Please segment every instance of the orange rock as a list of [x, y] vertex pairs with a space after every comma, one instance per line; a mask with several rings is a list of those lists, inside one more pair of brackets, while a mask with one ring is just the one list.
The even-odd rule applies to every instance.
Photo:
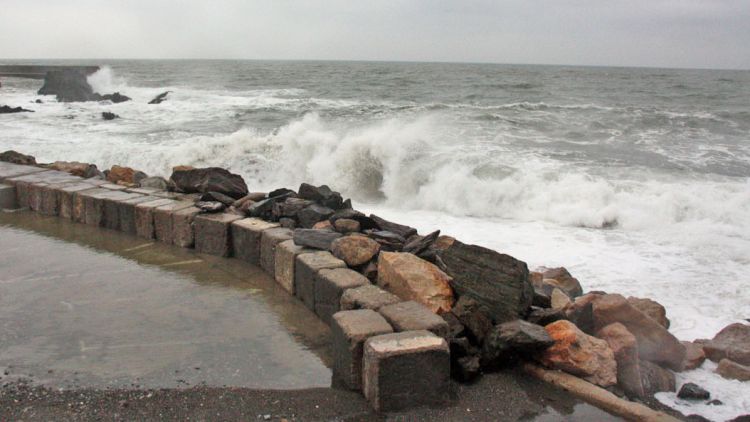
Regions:
[[555, 340], [555, 344], [542, 354], [540, 360], [546, 366], [580, 376], [592, 383], [605, 387], [617, 384], [617, 366], [613, 352], [606, 341], [588, 335], [579, 329], [571, 321], [561, 320], [547, 325], [544, 330]]
[[338, 258], [346, 262], [348, 266], [353, 267], [361, 265], [368, 262], [380, 252], [380, 244], [369, 238], [361, 236], [344, 236], [333, 241], [331, 245], [331, 252]]
[[172, 169], [173, 172], [178, 171], [183, 171], [196, 169], [194, 167], [186, 165], [177, 165], [179, 166], [174, 166]]
[[329, 220], [324, 220], [314, 224], [311, 229], [322, 230], [327, 230], [332, 229], [332, 225]]
[[107, 175], [107, 180], [112, 183], [119, 184], [117, 183], [122, 182], [125, 184], [135, 184], [134, 177], [136, 170], [128, 167], [122, 167], [117, 165], [113, 165]]
[[424, 305], [437, 314], [450, 311], [454, 301], [453, 291], [449, 284], [451, 278], [436, 266], [410, 253], [381, 252], [378, 261], [378, 285], [383, 288], [395, 294], [404, 300], [413, 300]]

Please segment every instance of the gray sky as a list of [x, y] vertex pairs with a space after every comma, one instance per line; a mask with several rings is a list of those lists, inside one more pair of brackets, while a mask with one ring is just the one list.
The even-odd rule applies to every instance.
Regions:
[[165, 58], [298, 59], [445, 61], [727, 68], [750, 69], [750, 0], [368, 0], [264, 0], [0, 0], [0, 58]]

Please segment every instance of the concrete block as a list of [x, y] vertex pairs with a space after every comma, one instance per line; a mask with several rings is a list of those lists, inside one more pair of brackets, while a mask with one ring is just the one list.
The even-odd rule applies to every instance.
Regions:
[[84, 182], [79, 183], [67, 184], [62, 186], [57, 190], [58, 200], [58, 215], [63, 218], [73, 220], [74, 216], [75, 196], [80, 192], [88, 190], [95, 189], [94, 185]]
[[135, 206], [135, 217], [136, 235], [143, 238], [151, 240], [155, 238], [153, 212], [157, 207], [169, 204], [175, 201], [162, 198], [155, 198], [154, 200], [140, 203]]
[[173, 244], [185, 248], [190, 248], [194, 247], [195, 238], [194, 229], [194, 219], [201, 211], [195, 206], [175, 211], [172, 215], [173, 222], [172, 220], [173, 235], [172, 233]]
[[105, 183], [99, 186], [102, 187], [100, 188], [116, 191], [126, 191], [127, 187], [127, 186], [120, 185], [111, 183]]
[[3, 182], [11, 178], [40, 172], [47, 171], [47, 169], [38, 167], [18, 165], [10, 163], [0, 162], [0, 182]]
[[315, 289], [314, 296], [315, 312], [326, 324], [330, 325], [332, 316], [340, 310], [340, 302], [342, 294], [349, 289], [363, 286], [370, 285], [369, 280], [361, 274], [348, 268], [338, 268], [334, 269], [323, 269], [318, 272], [315, 277], [314, 288]]
[[333, 367], [333, 378], [347, 388], [354, 390], [362, 390], [362, 363], [364, 342], [371, 337], [394, 332], [392, 328], [382, 316], [371, 310], [340, 311], [332, 316], [331, 328], [334, 366]]
[[17, 209], [18, 207], [16, 195], [16, 191], [14, 186], [4, 184], [0, 184], [0, 209]]
[[[62, 196], [61, 191], [65, 186], [72, 185], [80, 185], [82, 181], [78, 180], [73, 181], [69, 181], [51, 184], [41, 187], [41, 205], [39, 211], [42, 215], [58, 216], [61, 212], [61, 205]], [[91, 187], [93, 186], [89, 185], [87, 186]]]
[[377, 411], [398, 411], [421, 406], [435, 406], [445, 404], [449, 398], [450, 380], [450, 354], [446, 340], [427, 331], [421, 330], [375, 336], [365, 340], [363, 356], [363, 392], [366, 398]]
[[292, 238], [292, 232], [290, 229], [278, 227], [265, 230], [261, 233], [260, 261], [261, 267], [273, 278], [275, 278], [275, 255], [276, 245]]
[[133, 193], [133, 197], [127, 198], [117, 202], [119, 222], [119, 230], [124, 233], [135, 235], [137, 234], [136, 213], [136, 208], [138, 204], [154, 201], [155, 198], [145, 195], [141, 195]]
[[295, 273], [294, 269], [297, 255], [307, 252], [311, 252], [312, 250], [295, 244], [293, 240], [286, 240], [276, 245], [274, 262], [275, 268], [275, 280], [288, 292], [293, 296], [295, 293], [294, 279]]
[[173, 244], [174, 240], [173, 219], [173, 214], [177, 211], [184, 209], [193, 207], [194, 203], [192, 202], [179, 201], [165, 205], [155, 208], [153, 212], [155, 235], [156, 239], [164, 243]]
[[420, 303], [413, 301], [406, 301], [398, 303], [384, 306], [379, 309], [380, 314], [392, 325], [395, 331], [400, 332], [405, 331], [424, 330], [432, 332], [441, 337], [447, 337], [449, 333], [448, 323], [442, 318]]
[[123, 191], [113, 191], [108, 195], [103, 195], [104, 207], [104, 215], [102, 223], [102, 227], [114, 230], [121, 230], [121, 223], [120, 210], [124, 207], [123, 202], [129, 200], [139, 199], [143, 197], [143, 195], [136, 194]]
[[366, 309], [377, 310], [384, 306], [401, 302], [400, 298], [393, 294], [384, 290], [372, 284], [346, 290], [342, 295], [340, 302], [340, 310]]
[[96, 188], [78, 191], [74, 196], [73, 209], [73, 220], [79, 223], [86, 224], [86, 204], [88, 199], [96, 195], [99, 195], [110, 192], [110, 191], [104, 189]]
[[198, 252], [227, 257], [231, 256], [232, 252], [231, 233], [230, 227], [232, 222], [242, 218], [242, 217], [233, 214], [220, 213], [216, 214], [200, 214], [195, 217], [194, 221], [195, 243], [195, 248]]
[[279, 227], [279, 224], [265, 221], [257, 218], [244, 218], [239, 220], [234, 221], [231, 226], [234, 255], [236, 258], [254, 265], [259, 266], [260, 264], [261, 235], [263, 231], [273, 228]]
[[113, 191], [105, 189], [98, 189], [94, 192], [86, 191], [86, 195], [80, 195], [83, 197], [84, 213], [84, 224], [103, 227], [105, 223], [104, 204], [105, 198], [113, 193]]
[[327, 251], [317, 251], [319, 252], [303, 253], [299, 254], [296, 259], [295, 266], [294, 288], [295, 294], [310, 310], [315, 310], [315, 276], [317, 272], [323, 269], [346, 268], [345, 262], [337, 258]]

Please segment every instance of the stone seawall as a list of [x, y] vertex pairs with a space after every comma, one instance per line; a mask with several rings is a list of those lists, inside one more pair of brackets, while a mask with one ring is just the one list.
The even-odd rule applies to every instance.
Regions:
[[[354, 210], [350, 202], [325, 186], [301, 185], [298, 190], [280, 189], [267, 193], [250, 193], [242, 178], [223, 169], [176, 168], [170, 180], [155, 181], [134, 170], [116, 166], [104, 172], [91, 172], [88, 179], [77, 175], [92, 165], [77, 163], [57, 163], [46, 166], [12, 164], [0, 161], [0, 208], [26, 208], [45, 215], [56, 216], [218, 256], [232, 257], [260, 267], [332, 328], [335, 381], [342, 387], [362, 392], [376, 410], [390, 411], [425, 405], [438, 405], [449, 401], [450, 379], [468, 383], [484, 372], [532, 361], [580, 377], [581, 397], [600, 396], [600, 387], [608, 388], [623, 397], [649, 401], [657, 391], [676, 391], [674, 372], [698, 366], [705, 360], [704, 348], [725, 350], [724, 356], [743, 356], [747, 346], [721, 338], [701, 343], [681, 343], [669, 333], [665, 309], [652, 300], [595, 292], [585, 294], [579, 282], [563, 267], [530, 272], [525, 263], [509, 256], [435, 233], [420, 235], [415, 229]], [[747, 326], [732, 328], [745, 333]]]

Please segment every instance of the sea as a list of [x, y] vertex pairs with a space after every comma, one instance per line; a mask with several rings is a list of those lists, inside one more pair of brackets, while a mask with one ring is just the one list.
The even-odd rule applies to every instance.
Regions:
[[[174, 165], [221, 166], [244, 176], [251, 191], [297, 186], [302, 182], [325, 184], [353, 199], [356, 208], [429, 232], [437, 229], [462, 241], [488, 247], [526, 261], [530, 268], [564, 266], [580, 280], [585, 290], [598, 290], [654, 299], [666, 307], [672, 333], [682, 340], [713, 337], [725, 325], [750, 319], [750, 71], [483, 64], [372, 62], [127, 60], [111, 61], [5, 61], [0, 64], [95, 64], [103, 67], [88, 80], [100, 94], [118, 92], [133, 98], [126, 103], [63, 103], [35, 94], [43, 81], [4, 77], [0, 91], [0, 104], [29, 108], [36, 112], [0, 116], [0, 150], [12, 149], [36, 156], [41, 163], [59, 160], [91, 162], [104, 169], [118, 163], [168, 178]], [[686, 402], [669, 393], [659, 393], [659, 400], [683, 412], [722, 421], [750, 411], [750, 383], [726, 380], [712, 373], [716, 365], [707, 361], [702, 368], [677, 375], [678, 383], [697, 381], [725, 404], [720, 406]], [[149, 99], [170, 90], [167, 101], [149, 106]], [[102, 111], [115, 112], [121, 118], [104, 122]]]

